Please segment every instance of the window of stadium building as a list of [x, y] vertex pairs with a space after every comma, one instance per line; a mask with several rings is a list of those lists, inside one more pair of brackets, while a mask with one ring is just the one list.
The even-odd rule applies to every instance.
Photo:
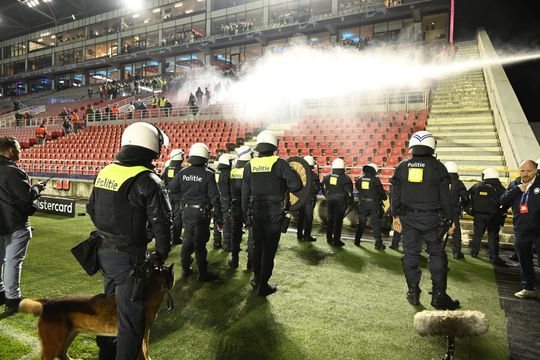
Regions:
[[26, 46], [23, 42], [15, 44], [6, 46], [5, 45], [3, 53], [4, 59], [6, 59], [23, 55], [26, 53]]
[[200, 68], [204, 67], [204, 53], [195, 53], [193, 54], [185, 54], [173, 57], [166, 58], [164, 66], [164, 72], [167, 74], [173, 74], [188, 71], [193, 68]]
[[135, 78], [148, 77], [158, 75], [160, 63], [156, 61], [152, 60], [146, 61], [141, 61], [130, 64], [124, 64], [122, 67], [122, 79], [128, 79]]
[[83, 48], [78, 48], [74, 49], [69, 49], [61, 51], [55, 51], [55, 65], [58, 66], [81, 62], [84, 60], [83, 53]]
[[295, 1], [290, 1], [284, 4], [274, 5], [269, 7], [269, 12], [270, 16], [269, 20], [270, 24], [278, 24], [283, 25], [309, 21], [312, 17], [321, 15], [331, 13], [331, 1], [323, 0], [293, 0]]
[[37, 79], [31, 80], [27, 82], [28, 93], [35, 93], [47, 90], [51, 90], [52, 88], [52, 82], [50, 79], [46, 78], [41, 78]]
[[13, 74], [17, 74], [22, 73], [26, 71], [25, 63], [24, 59], [23, 61], [20, 61], [12, 63], [13, 67]]
[[118, 55], [118, 42], [115, 40], [111, 41], [94, 45], [87, 45], [85, 48], [85, 60], [105, 57], [109, 57]]
[[[177, 19], [187, 16], [192, 16], [196, 14], [204, 12], [206, 9], [206, 1], [196, 0], [185, 0], [171, 5], [163, 6], [161, 13], [163, 20], [166, 21]], [[220, 0], [216, 2], [221, 2]]]
[[241, 5], [257, 1], [259, 0], [217, 0], [219, 1], [214, 0], [212, 3], [212, 10], [217, 10], [235, 6], [240, 5]]
[[34, 58], [29, 58], [28, 61], [28, 71], [32, 71], [52, 66], [52, 55], [44, 55], [46, 56], [42, 56]]
[[104, 68], [92, 70], [89, 71], [88, 74], [89, 83], [92, 84], [108, 82], [113, 81], [119, 81], [119, 70], [116, 68], [107, 67], [109, 68]]
[[159, 39], [158, 33], [156, 30], [155, 32], [145, 33], [133, 36], [122, 38], [122, 53], [131, 53], [146, 49], [155, 47], [159, 45], [158, 39]]
[[40, 36], [40, 37], [32, 39], [28, 41], [28, 46], [29, 52], [35, 51], [55, 46], [56, 38], [55, 34], [50, 35], [49, 32], [43, 32]]
[[205, 36], [205, 21], [181, 25], [164, 29], [162, 37], [163, 45], [172, 46], [180, 45], [193, 42]]
[[254, 61], [262, 55], [262, 46], [259, 44], [251, 44], [249, 45], [245, 45], [216, 50], [212, 54], [212, 66], [216, 67], [222, 70], [239, 70], [243, 65]]
[[119, 32], [121, 24], [121, 19], [110, 19], [112, 20], [102, 21], [95, 24], [89, 25], [87, 31], [89, 39], [95, 38], [115, 33]]
[[439, 14], [424, 16], [422, 20], [422, 29], [424, 33], [424, 40], [428, 42], [431, 41], [441, 39], [446, 39], [448, 36], [448, 31], [449, 13], [442, 13], [444, 14]]
[[213, 19], [212, 22], [212, 34], [217, 35], [221, 34], [228, 35], [232, 35], [247, 32], [259, 27], [263, 25], [263, 9], [261, 8], [255, 10], [245, 11]]
[[86, 38], [86, 28], [84, 27], [79, 27], [79, 28], [63, 32], [56, 34], [56, 41], [58, 45], [65, 44], [70, 42], [82, 40]]

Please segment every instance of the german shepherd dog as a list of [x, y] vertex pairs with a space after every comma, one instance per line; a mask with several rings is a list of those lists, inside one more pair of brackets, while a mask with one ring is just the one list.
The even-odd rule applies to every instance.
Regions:
[[[117, 336], [117, 319], [116, 300], [114, 294], [107, 296], [103, 294], [93, 296], [69, 297], [48, 300], [42, 299], [37, 300], [23, 299], [19, 306], [19, 312], [30, 313], [40, 317], [37, 324], [41, 347], [41, 360], [52, 360], [56, 358], [63, 360], [71, 360], [67, 353], [69, 347], [79, 332], [91, 333], [102, 336]], [[156, 268], [152, 271], [145, 310], [145, 328], [141, 351], [137, 360], [149, 360], [148, 349], [149, 332], [166, 291], [174, 285], [173, 265], [168, 267]]]

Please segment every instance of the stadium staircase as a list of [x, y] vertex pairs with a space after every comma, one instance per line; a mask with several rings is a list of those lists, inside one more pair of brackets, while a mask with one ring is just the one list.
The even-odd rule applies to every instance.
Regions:
[[[432, 93], [432, 102], [428, 121], [427, 130], [433, 133], [437, 139], [437, 156], [442, 162], [455, 161], [458, 165], [460, 177], [468, 187], [481, 180], [481, 172], [488, 167], [496, 168], [501, 174], [501, 181], [505, 184], [510, 180], [488, 97], [487, 88], [482, 70], [476, 70], [456, 76], [452, 76], [439, 82]], [[457, 43], [456, 61], [460, 61], [480, 58], [476, 40], [465, 42]], [[472, 240], [472, 218], [467, 216], [462, 221], [463, 242]], [[507, 224], [501, 232], [501, 243], [513, 243], [512, 226]]]

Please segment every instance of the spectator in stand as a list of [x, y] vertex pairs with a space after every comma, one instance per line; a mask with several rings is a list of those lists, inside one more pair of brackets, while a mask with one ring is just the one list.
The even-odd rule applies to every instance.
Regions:
[[94, 112], [93, 107], [92, 105], [88, 105], [85, 113], [85, 117], [87, 121], [94, 121]]
[[154, 95], [151, 100], [151, 107], [152, 109], [156, 109], [157, 108], [158, 100], [158, 99], [156, 95]]
[[209, 90], [208, 91], [208, 87], [205, 87], [205, 103], [206, 105], [210, 105], [211, 94]]
[[190, 94], [188, 102], [188, 115], [191, 114], [195, 117], [197, 115], [198, 111], [198, 109], [196, 99], [192, 92]]
[[88, 99], [90, 100], [92, 99], [93, 91], [91, 87], [89, 87], [88, 90]]
[[24, 113], [24, 117], [26, 125], [29, 126], [30, 126], [32, 118], [33, 118], [32, 113], [31, 115], [28, 111]]
[[21, 125], [24, 117], [23, 116], [23, 115], [18, 112], [20, 111], [17, 111], [15, 115], [15, 122], [17, 127]]
[[167, 100], [164, 96], [161, 96], [159, 100], [159, 107], [162, 112], [166, 111], [165, 110], [165, 107]]
[[77, 113], [77, 109], [76, 109], [72, 112], [71, 113], [71, 120], [74, 134], [75, 133], [77, 133], [78, 129], [78, 127], [79, 117]]
[[48, 132], [47, 128], [45, 126], [45, 122], [44, 120], [36, 130], [35, 136], [36, 136], [38, 143], [38, 145], [41, 145], [45, 144], [46, 140], [46, 135], [47, 137]]
[[73, 132], [72, 124], [71, 123], [67, 116], [64, 119], [63, 117], [63, 122], [62, 126], [63, 130], [63, 134], [64, 136], [69, 134], [69, 133]]
[[102, 115], [98, 107], [94, 113], [94, 121], [101, 121], [102, 119]]
[[203, 104], [203, 96], [204, 94], [201, 88], [202, 87], [198, 87], [198, 88], [195, 94], [197, 101], [197, 105], [200, 106]]
[[172, 109], [172, 105], [168, 99], [166, 99], [166, 102], [164, 107], [165, 111], [165, 116], [167, 117], [171, 116]]
[[131, 101], [130, 103], [127, 110], [128, 114], [128, 119], [132, 119], [133, 118], [133, 114], [135, 110], [135, 107]]
[[112, 110], [112, 120], [118, 120], [118, 117], [120, 113], [119, 107], [118, 109], [117, 105], [114, 105], [113, 109]]
[[67, 109], [64, 107], [60, 113], [59, 115], [62, 119], [63, 120], [68, 118], [69, 116]]

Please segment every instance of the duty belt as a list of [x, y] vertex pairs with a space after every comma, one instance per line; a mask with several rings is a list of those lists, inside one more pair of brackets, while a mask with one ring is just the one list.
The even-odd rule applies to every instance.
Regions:
[[258, 201], [273, 201], [280, 202], [284, 200], [284, 196], [282, 195], [252, 195], [251, 197], [250, 195], [250, 200], [255, 202]]
[[439, 209], [420, 209], [406, 208], [406, 213], [435, 213], [439, 212]]

